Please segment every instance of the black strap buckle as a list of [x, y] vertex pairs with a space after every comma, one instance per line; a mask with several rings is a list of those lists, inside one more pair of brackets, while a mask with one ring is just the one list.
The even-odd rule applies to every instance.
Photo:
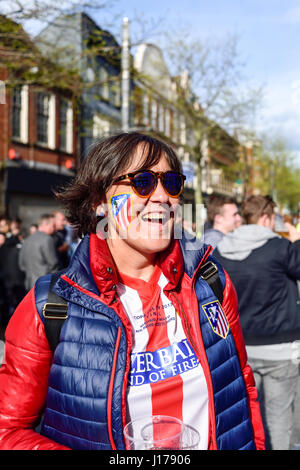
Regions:
[[44, 305], [42, 310], [43, 316], [45, 319], [64, 320], [68, 318], [67, 309], [68, 311], [68, 305], [59, 303], [49, 303], [49, 302]]
[[206, 263], [200, 268], [200, 277], [204, 280], [206, 280], [210, 278], [214, 275], [218, 273], [218, 269], [216, 265], [216, 264], [211, 261], [210, 261]]

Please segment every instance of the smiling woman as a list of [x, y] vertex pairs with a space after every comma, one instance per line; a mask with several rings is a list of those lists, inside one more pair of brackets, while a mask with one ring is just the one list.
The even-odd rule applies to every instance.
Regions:
[[[174, 224], [174, 215], [178, 202], [178, 197], [183, 188], [183, 176], [179, 173], [171, 173], [181, 178], [180, 189], [173, 197], [166, 192], [165, 186], [162, 182], [162, 177], [170, 173], [172, 169], [166, 157], [162, 154], [159, 161], [151, 167], [151, 174], [161, 175], [157, 180], [156, 185], [151, 186], [146, 197], [140, 195], [133, 185], [134, 178], [128, 181], [118, 178], [115, 181], [106, 193], [106, 200], [115, 201], [115, 197], [126, 196], [126, 202], [118, 212], [118, 214], [124, 209], [127, 213], [131, 210], [131, 216], [127, 217], [128, 224], [121, 225], [109, 223], [109, 233], [107, 242], [113, 257], [117, 262], [119, 269], [123, 272], [126, 266], [127, 273], [134, 277], [141, 277], [148, 280], [154, 270], [156, 255], [168, 247], [171, 241]], [[140, 163], [143, 159], [143, 147], [137, 146], [130, 167], [127, 169], [128, 173], [138, 171]], [[143, 185], [143, 192], [147, 186]], [[118, 220], [116, 216], [112, 220]]]
[[[76, 227], [79, 232], [79, 236], [84, 235], [89, 232], [96, 232], [97, 216], [95, 209], [100, 203], [108, 202], [106, 192], [111, 187], [112, 183], [117, 177], [121, 177], [132, 169], [141, 171], [152, 167], [158, 163], [163, 154], [166, 159], [171, 170], [181, 173], [181, 163], [173, 149], [163, 142], [146, 135], [133, 132], [133, 133], [114, 135], [99, 142], [93, 147], [85, 158], [74, 182], [68, 188], [58, 192], [57, 197], [61, 202], [65, 206], [70, 223]], [[130, 182], [126, 180], [125, 187], [130, 188]], [[136, 164], [132, 165], [134, 159]]]
[[[187, 250], [185, 237], [179, 240], [174, 238], [174, 216], [184, 185], [180, 162], [174, 150], [157, 139], [138, 133], [124, 133], [104, 139], [94, 147], [84, 161], [74, 182], [57, 196], [66, 206], [68, 219], [84, 236], [65, 271], [40, 278], [16, 310], [6, 332], [5, 364], [0, 368], [0, 449], [73, 449], [104, 450], [125, 448], [123, 430], [130, 421], [135, 433], [138, 418], [163, 415], [182, 421], [200, 434], [199, 449], [263, 449], [264, 439], [253, 376], [248, 365], [240, 327], [235, 292], [227, 275], [210, 257], [211, 247], [204, 246], [191, 252]], [[200, 274], [202, 269], [219, 275], [223, 290], [222, 306]], [[65, 320], [58, 336], [57, 346], [50, 347], [44, 327], [56, 319], [62, 309]], [[106, 237], [97, 228], [97, 216], [100, 212], [106, 225]], [[33, 430], [44, 411], [40, 435]]]

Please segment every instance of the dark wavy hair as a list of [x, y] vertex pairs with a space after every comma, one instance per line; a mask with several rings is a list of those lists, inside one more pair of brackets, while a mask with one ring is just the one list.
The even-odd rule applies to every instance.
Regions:
[[138, 169], [148, 169], [158, 163], [162, 155], [165, 156], [172, 170], [182, 172], [181, 163], [175, 151], [167, 144], [151, 136], [135, 132], [121, 133], [102, 139], [94, 145], [83, 160], [76, 176], [70, 185], [55, 192], [56, 197], [65, 210], [67, 220], [77, 229], [79, 238], [89, 232], [95, 233], [98, 220], [95, 210], [95, 206], [101, 202], [105, 202], [105, 194], [111, 185], [113, 179], [125, 173], [131, 164], [137, 147], [141, 150], [141, 161]]

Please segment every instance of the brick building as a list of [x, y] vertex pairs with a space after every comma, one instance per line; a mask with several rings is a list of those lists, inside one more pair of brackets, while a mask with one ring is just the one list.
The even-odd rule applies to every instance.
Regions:
[[54, 88], [47, 88], [33, 84], [27, 84], [25, 80], [20, 80], [18, 84], [12, 84], [11, 75], [1, 57], [2, 49], [0, 53], [0, 82], [2, 86], [2, 96], [0, 102], [0, 212], [10, 217], [19, 217], [23, 222], [25, 228], [37, 221], [38, 216], [58, 207], [53, 194], [53, 189], [69, 182], [74, 175], [77, 164], [76, 115], [71, 94], [66, 91], [62, 92]]
[[72, 105], [72, 101], [56, 92], [38, 89], [27, 85], [6, 91], [6, 102], [0, 105], [0, 127], [2, 131], [0, 135], [0, 211], [11, 217], [20, 217], [26, 225], [35, 222], [39, 215], [54, 209], [57, 205], [53, 197], [53, 189], [58, 186], [66, 184], [73, 177], [77, 162], [76, 155], [76, 138], [74, 112]]
[[110, 32], [103, 29], [96, 24], [88, 14], [80, 12], [69, 15], [62, 15], [54, 19], [35, 39], [43, 54], [51, 60], [53, 52], [53, 45], [62, 52], [56, 57], [59, 64], [66, 68], [75, 66], [81, 78], [78, 127], [78, 144], [83, 159], [91, 145], [100, 138], [121, 131], [121, 46]]

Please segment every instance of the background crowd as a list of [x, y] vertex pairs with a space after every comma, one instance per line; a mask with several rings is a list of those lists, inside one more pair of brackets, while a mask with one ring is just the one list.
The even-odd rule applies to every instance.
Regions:
[[[202, 237], [203, 242], [213, 246], [213, 255], [229, 274], [234, 284], [238, 297], [240, 317], [249, 361], [254, 373], [257, 386], [267, 442], [267, 449], [290, 449], [294, 420], [294, 407], [299, 376], [300, 350], [300, 221], [281, 218], [276, 211], [276, 205], [269, 196], [250, 196], [240, 207], [233, 198], [221, 196], [212, 196], [207, 204], [207, 219]], [[75, 232], [67, 222], [64, 214], [60, 210], [49, 214], [45, 214], [24, 233], [21, 220], [17, 219], [10, 220], [5, 217], [0, 217], [0, 311], [2, 339], [7, 324], [16, 307], [40, 276], [63, 269], [68, 266], [71, 257], [79, 241]]]
[[213, 246], [213, 254], [230, 276], [237, 293], [240, 317], [249, 363], [254, 373], [264, 425], [267, 449], [286, 450], [291, 447], [291, 438], [294, 426], [294, 411], [299, 375], [300, 345], [300, 309], [299, 290], [300, 268], [300, 232], [289, 221], [285, 221], [275, 212], [276, 206], [271, 197], [258, 195], [251, 196], [242, 204], [241, 215], [233, 198], [213, 197], [208, 205], [207, 213], [209, 226], [203, 237], [204, 242]]
[[31, 288], [39, 277], [45, 274], [63, 269], [67, 267], [71, 256], [78, 243], [76, 233], [67, 222], [64, 214], [58, 210], [52, 213], [41, 215], [36, 224], [32, 224], [26, 232], [22, 227], [22, 221], [18, 219], [9, 219], [4, 216], [0, 217], [0, 311], [1, 333], [2, 338], [8, 322], [16, 307]]

